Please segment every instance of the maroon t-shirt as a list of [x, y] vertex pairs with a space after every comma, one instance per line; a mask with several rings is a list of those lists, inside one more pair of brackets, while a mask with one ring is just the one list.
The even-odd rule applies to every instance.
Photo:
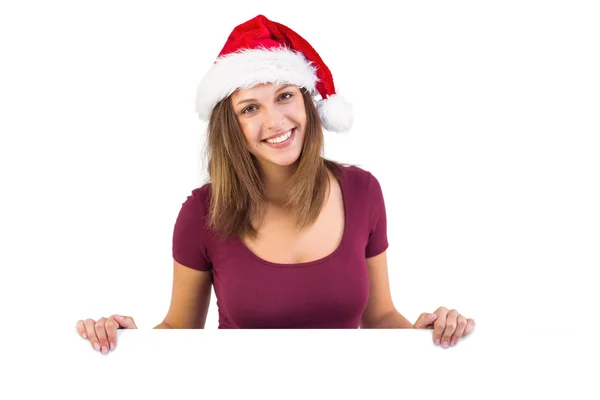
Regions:
[[387, 249], [386, 214], [382, 191], [378, 180], [369, 172], [355, 166], [343, 166], [340, 182], [345, 211], [345, 228], [340, 245], [332, 254], [318, 260], [297, 264], [278, 264], [261, 259], [250, 250], [239, 237], [220, 239], [205, 226], [208, 213], [210, 183], [195, 189], [183, 204], [174, 226], [173, 243], [173, 258], [181, 264], [193, 269], [205, 271], [211, 270], [219, 315], [219, 328], [354, 328], [358, 328], [369, 297], [369, 281], [366, 259], [380, 254]]

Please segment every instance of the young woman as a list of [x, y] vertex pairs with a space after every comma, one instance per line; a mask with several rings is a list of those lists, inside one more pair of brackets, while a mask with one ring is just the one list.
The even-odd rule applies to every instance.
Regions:
[[[213, 284], [218, 303], [219, 328], [432, 328], [434, 342], [445, 347], [451, 346], [474, 330], [474, 321], [444, 307], [420, 315], [414, 325], [397, 311], [391, 299], [386, 260], [387, 241], [385, 204], [378, 180], [370, 173], [358, 167], [340, 164], [323, 158], [323, 128], [339, 133], [348, 130], [352, 122], [351, 108], [335, 91], [330, 71], [312, 47], [296, 33], [285, 26], [259, 15], [235, 28], [215, 63], [198, 88], [197, 110], [201, 118], [208, 120], [209, 183], [192, 191], [183, 205], [175, 223], [173, 237], [174, 279], [170, 308], [163, 321], [154, 328], [204, 328]], [[137, 327], [132, 317], [114, 315], [107, 318], [81, 320], [76, 324], [79, 334], [90, 341], [95, 349], [105, 354], [116, 347], [116, 329]]]

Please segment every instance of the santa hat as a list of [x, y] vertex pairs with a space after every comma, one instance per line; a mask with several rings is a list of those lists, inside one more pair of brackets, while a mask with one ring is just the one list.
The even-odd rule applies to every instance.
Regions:
[[318, 54], [308, 42], [289, 28], [279, 23], [271, 21], [261, 14], [234, 28], [216, 61], [198, 86], [196, 101], [196, 110], [202, 120], [208, 121], [215, 105], [238, 89], [250, 88], [262, 83], [291, 83], [307, 89], [313, 95], [324, 129], [334, 132], [345, 132], [350, 130], [353, 121], [352, 106], [336, 93], [331, 72]]

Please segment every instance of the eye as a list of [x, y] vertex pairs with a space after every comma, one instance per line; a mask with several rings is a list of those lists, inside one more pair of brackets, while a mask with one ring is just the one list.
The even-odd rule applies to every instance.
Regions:
[[255, 111], [256, 107], [255, 105], [251, 105], [249, 106], [244, 108], [241, 112], [241, 114], [246, 114], [250, 112]]
[[279, 97], [280, 100], [287, 100], [291, 99], [294, 95], [294, 94], [290, 92], [288, 92], [281, 94]]

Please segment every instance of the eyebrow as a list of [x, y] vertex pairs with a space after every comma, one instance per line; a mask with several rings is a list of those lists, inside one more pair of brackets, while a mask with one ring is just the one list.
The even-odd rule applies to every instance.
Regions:
[[[242, 104], [250, 102], [257, 102], [257, 100], [255, 99], [246, 99], [239, 101], [236, 105], [236, 107]], [[290, 87], [296, 86], [292, 84], [287, 84], [287, 85], [280, 87], [282, 88], [277, 89], [275, 93], [279, 93], [281, 91]]]

